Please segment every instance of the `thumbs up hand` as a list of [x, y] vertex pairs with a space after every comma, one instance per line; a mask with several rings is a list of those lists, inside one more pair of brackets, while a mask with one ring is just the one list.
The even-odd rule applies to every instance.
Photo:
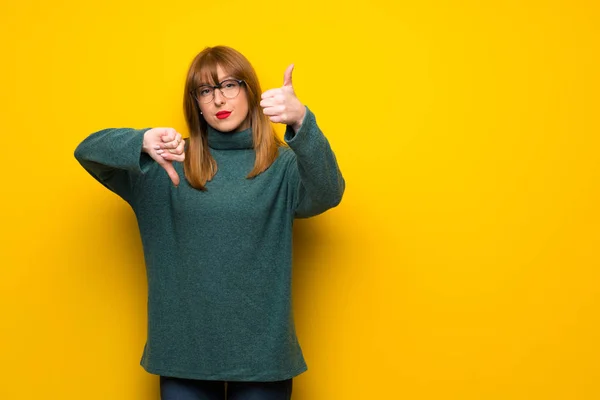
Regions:
[[267, 115], [272, 122], [290, 125], [296, 133], [300, 128], [306, 112], [305, 106], [299, 100], [295, 94], [292, 83], [292, 73], [294, 66], [292, 63], [286, 70], [284, 76], [284, 82], [282, 87], [266, 91], [262, 95], [260, 105], [263, 109], [264, 114]]

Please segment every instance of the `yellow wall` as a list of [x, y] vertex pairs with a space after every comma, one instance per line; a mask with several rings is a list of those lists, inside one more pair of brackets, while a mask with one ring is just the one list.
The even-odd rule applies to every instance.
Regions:
[[158, 399], [158, 380], [138, 365], [146, 335], [146, 285], [142, 251], [134, 216], [126, 204], [88, 176], [73, 158], [73, 149], [87, 134], [105, 127], [171, 126], [186, 133], [181, 104], [184, 76], [192, 57], [206, 45], [226, 44], [241, 50], [256, 67], [265, 89], [281, 86], [286, 65], [295, 62], [294, 83], [299, 98], [312, 108], [334, 149], [348, 184], [342, 205], [322, 216], [296, 224], [294, 291], [297, 329], [310, 369], [295, 381], [295, 400], [380, 399], [600, 399], [600, 243], [599, 80], [599, 7], [593, 0], [411, 1], [330, 2], [313, 0], [290, 3], [278, 1], [106, 1], [100, 2], [7, 0], [0, 4], [0, 119], [2, 127], [0, 314], [0, 399]]

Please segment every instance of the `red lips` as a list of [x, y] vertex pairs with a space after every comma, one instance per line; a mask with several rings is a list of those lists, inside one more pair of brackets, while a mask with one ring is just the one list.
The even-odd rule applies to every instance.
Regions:
[[224, 119], [228, 117], [231, 113], [231, 111], [219, 111], [216, 115], [217, 118], [220, 119]]

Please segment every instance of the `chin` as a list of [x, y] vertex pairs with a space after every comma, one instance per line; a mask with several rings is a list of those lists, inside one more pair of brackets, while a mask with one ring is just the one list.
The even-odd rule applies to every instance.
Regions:
[[236, 130], [239, 125], [239, 124], [236, 123], [232, 121], [224, 121], [216, 120], [215, 122], [210, 125], [215, 129], [221, 132], [230, 132]]

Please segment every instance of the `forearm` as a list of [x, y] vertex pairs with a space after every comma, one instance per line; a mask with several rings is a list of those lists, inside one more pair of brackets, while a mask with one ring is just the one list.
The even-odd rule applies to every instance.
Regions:
[[296, 155], [296, 172], [298, 176], [298, 202], [297, 211], [300, 216], [309, 216], [318, 214], [339, 204], [345, 189], [345, 182], [340, 170], [335, 156], [326, 137], [325, 137], [316, 123], [315, 115], [307, 108], [306, 114], [298, 131], [294, 133], [292, 127], [288, 126], [284, 138]]
[[145, 129], [139, 130], [127, 128], [112, 128], [99, 131], [90, 135], [79, 144], [74, 152], [74, 156], [86, 171], [102, 184], [125, 199], [129, 201], [132, 193], [132, 184], [136, 177], [143, 174], [150, 165], [152, 160], [142, 149]]

